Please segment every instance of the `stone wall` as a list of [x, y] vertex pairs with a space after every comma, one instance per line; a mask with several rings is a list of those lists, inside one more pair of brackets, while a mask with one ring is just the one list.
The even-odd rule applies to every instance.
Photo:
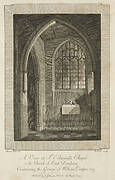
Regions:
[[[46, 120], [45, 118], [46, 124], [46, 128], [51, 127], [52, 125], [52, 130], [58, 126], [61, 128], [60, 126], [64, 127], [64, 124], [69, 127], [71, 124], [71, 130], [73, 126], [74, 129], [74, 126], [77, 122], [77, 126], [78, 128], [78, 124], [80, 128], [82, 123], [83, 124], [83, 122], [81, 123], [78, 123], [79, 122], [79, 118], [82, 122], [82, 120], [79, 115], [72, 116], [66, 117], [68, 116], [64, 117], [61, 114], [61, 108], [63, 104], [67, 104], [71, 101], [74, 101], [79, 98], [79, 97], [85, 95], [83, 94], [88, 92], [87, 91], [86, 89], [79, 89], [72, 91], [73, 90], [68, 91], [60, 90], [55, 90], [55, 83], [53, 82], [55, 78], [53, 71], [54, 69], [55, 63], [55, 59], [53, 56], [56, 49], [61, 43], [68, 39], [76, 39], [82, 46], [82, 48], [88, 51], [84, 42], [82, 42], [82, 38], [81, 40], [77, 33], [76, 35], [73, 33], [74, 36], [69, 36], [65, 35], [60, 32], [57, 38], [51, 40], [47, 40], [45, 44], [45, 79], [46, 83], [45, 84], [46, 102]], [[92, 66], [90, 57], [88, 53], [87, 51], [86, 64], [87, 72], [86, 70], [86, 75], [87, 77], [89, 72], [90, 74], [92, 70], [91, 68]], [[65, 118], [65, 120], [62, 120], [62, 118]], [[71, 121], [71, 123], [70, 125], [69, 121]], [[67, 34], [67, 30], [66, 28], [66, 32]], [[63, 36], [63, 38], [61, 37], [59, 36]], [[73, 124], [72, 122], [73, 120]]]
[[[60, 15], [51, 14], [47, 15], [37, 14], [33, 15], [29, 15], [17, 14], [18, 15], [14, 15], [14, 115], [15, 139], [18, 139], [21, 135], [21, 127], [23, 127], [23, 114], [22, 109], [27, 108], [23, 106], [23, 68], [24, 64], [21, 57], [22, 57], [23, 51], [28, 44], [30, 43], [36, 32], [37, 31], [51, 20], [55, 18], [62, 20], [78, 29], [86, 38], [90, 43], [94, 54], [95, 60], [95, 64], [96, 70], [94, 76], [94, 84], [96, 91], [97, 95], [96, 97], [97, 101], [96, 102], [97, 106], [100, 110], [101, 102], [100, 104], [101, 98], [101, 70], [100, 72], [101, 64], [101, 56], [100, 51], [101, 47], [100, 34], [101, 29], [100, 22], [100, 15], [91, 14], [83, 15], [76, 15], [74, 14], [70, 16], [66, 14]], [[53, 102], [52, 80], [52, 55], [54, 51], [55, 47], [59, 44], [56, 44], [56, 46], [52, 48], [49, 46], [45, 47], [46, 56], [45, 57], [45, 65], [44, 65], [46, 73], [44, 86], [45, 88], [45, 92], [46, 98], [43, 98], [46, 100], [46, 106], [52, 106]], [[73, 93], [68, 94], [68, 100], [67, 98], [67, 94], [65, 93], [61, 93], [61, 94], [57, 92], [55, 95], [55, 100], [54, 105], [58, 104], [62, 105], [61, 104], [69, 100], [69, 98], [75, 99], [74, 98], [79, 94]], [[60, 41], [58, 38], [58, 43], [60, 43]], [[41, 90], [42, 92], [42, 88], [38, 88]], [[37, 47], [37, 52], [39, 51]], [[43, 106], [45, 105], [44, 101]], [[46, 44], [46, 42], [43, 43]], [[84, 92], [79, 92], [82, 93]]]

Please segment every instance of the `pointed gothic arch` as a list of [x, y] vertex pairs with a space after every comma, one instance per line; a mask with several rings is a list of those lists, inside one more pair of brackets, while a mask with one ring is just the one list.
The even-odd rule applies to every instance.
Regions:
[[72, 25], [64, 21], [57, 18], [53, 18], [53, 19], [47, 22], [44, 22], [44, 25], [41, 27], [38, 26], [35, 30], [31, 35], [26, 44], [24, 49], [22, 53], [22, 57], [21, 57], [23, 65], [23, 71], [26, 71], [27, 67], [27, 63], [29, 54], [32, 48], [38, 37], [40, 37], [41, 34], [51, 26], [55, 24], [56, 22], [60, 22], [59, 23], [66, 26], [74, 31], [79, 34], [79, 35], [85, 43], [87, 46], [89, 50], [90, 54], [92, 60], [93, 70], [95, 70], [95, 58], [94, 53], [92, 49], [91, 45], [88, 40], [83, 33], [82, 33], [76, 28]]
[[[26, 110], [23, 110], [23, 105], [22, 107], [22, 111], [28, 111], [27, 110], [27, 93], [25, 93], [27, 90], [27, 72], [28, 58], [30, 53], [36, 42], [39, 37], [40, 39], [40, 35], [51, 26], [55, 24], [57, 22], [65, 26], [66, 26], [76, 32], [84, 42], [84, 43], [87, 47], [89, 51], [90, 57], [90, 58], [92, 61], [92, 70], [95, 71], [95, 59], [94, 54], [92, 50], [91, 46], [87, 39], [80, 31], [70, 24], [62, 20], [55, 18], [53, 18], [53, 19], [43, 25], [42, 27], [38, 26], [36, 30], [33, 32], [28, 40], [22, 53], [21, 59], [22, 65], [22, 72], [23, 80], [22, 78], [23, 84], [22, 90], [23, 92], [22, 103], [24, 106]], [[37, 125], [39, 130], [43, 130], [44, 128], [44, 123], [45, 105], [45, 89], [44, 91], [44, 95], [43, 92], [39, 92], [39, 96], [41, 100], [40, 102], [42, 103], [43, 101], [43, 104], [40, 110], [40, 120]], [[41, 85], [41, 89], [44, 89], [45, 87], [45, 70], [44, 68], [45, 66], [46, 65], [38, 60], [38, 63], [39, 71], [40, 73], [43, 68], [44, 70], [44, 72], [43, 70], [44, 75], [42, 74], [44, 78], [44, 79], [41, 80], [41, 74], [39, 73], [39, 81], [42, 82]], [[22, 113], [24, 114], [22, 119], [25, 121], [27, 121], [28, 116], [27, 112], [25, 113], [26, 112]], [[25, 119], [25, 115], [26, 113], [26, 117]]]

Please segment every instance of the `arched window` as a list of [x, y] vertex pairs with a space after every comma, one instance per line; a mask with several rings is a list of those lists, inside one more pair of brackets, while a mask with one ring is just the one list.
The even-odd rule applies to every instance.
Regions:
[[72, 40], [68, 40], [63, 44], [59, 48], [56, 53], [55, 56], [55, 89], [84, 89], [86, 85], [85, 80], [86, 82], [85, 71], [85, 57], [84, 53], [82, 49], [77, 43], [77, 42]]

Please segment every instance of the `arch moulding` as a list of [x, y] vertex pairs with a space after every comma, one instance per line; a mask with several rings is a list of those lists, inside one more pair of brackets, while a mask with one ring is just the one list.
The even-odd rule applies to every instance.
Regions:
[[[48, 22], [41, 27], [39, 25], [37, 28], [31, 35], [26, 44], [24, 49], [22, 53], [21, 60], [23, 68], [22, 70], [23, 76], [23, 93], [22, 91], [23, 97], [21, 98], [22, 100], [22, 105], [23, 103], [21, 110], [22, 108], [22, 111], [25, 111], [22, 116], [23, 116], [22, 120], [24, 120], [26, 122], [28, 121], [27, 108], [27, 77], [27, 67], [29, 54], [35, 44], [37, 40], [43, 32], [49, 28], [49, 27], [53, 25], [57, 22], [70, 28], [76, 32], [80, 36], [87, 46], [89, 50], [93, 64], [94, 64], [93, 67], [95, 67], [95, 58], [90, 44], [86, 37], [77, 29], [73, 26], [62, 20], [55, 18], [54, 18]], [[43, 121], [45, 109], [45, 94], [43, 99], [44, 103], [44, 111], [43, 109], [39, 110], [41, 111], [41, 119], [42, 125], [41, 130], [45, 129], [44, 128]], [[43, 79], [42, 82], [44, 84], [44, 93], [45, 93], [45, 79], [44, 80]], [[25, 135], [25, 130], [23, 130], [21, 131], [24, 131], [24, 135], [21, 136], [25, 136], [27, 134], [27, 130]], [[26, 129], [27, 129], [27, 123], [24, 123], [26, 125]], [[44, 68], [44, 72], [45, 74], [45, 70]], [[41, 96], [39, 93], [39, 97]], [[23, 110], [24, 108], [26, 110]], [[45, 63], [44, 66], [45, 68]], [[41, 92], [42, 93], [43, 95], [43, 92]], [[44, 75], [44, 79], [45, 77]], [[39, 66], [39, 63], [38, 64]], [[42, 103], [42, 100], [41, 101]], [[23, 126], [22, 128], [23, 129]], [[25, 126], [24, 128], [25, 129]], [[44, 83], [43, 82], [44, 81]]]

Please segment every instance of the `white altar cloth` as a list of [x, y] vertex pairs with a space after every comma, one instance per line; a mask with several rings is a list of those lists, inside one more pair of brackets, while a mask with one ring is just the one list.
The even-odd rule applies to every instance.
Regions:
[[62, 114], [69, 114], [67, 115], [72, 114], [80, 114], [80, 106], [77, 104], [73, 105], [69, 104], [65, 104], [63, 105], [62, 106]]

